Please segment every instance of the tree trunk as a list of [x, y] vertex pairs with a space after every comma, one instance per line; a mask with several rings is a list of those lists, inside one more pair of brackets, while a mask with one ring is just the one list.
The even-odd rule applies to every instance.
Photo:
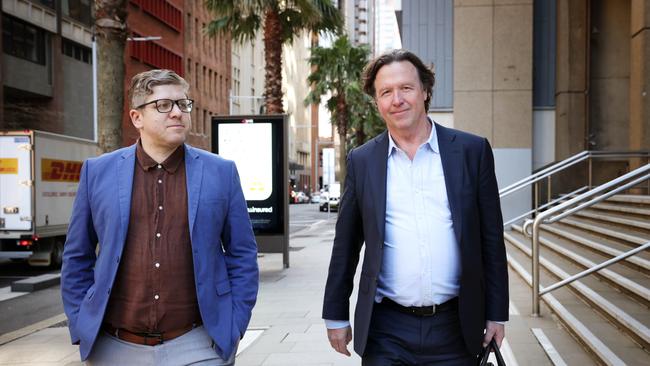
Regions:
[[339, 148], [339, 157], [340, 171], [339, 182], [341, 183], [341, 187], [344, 187], [347, 168], [346, 164], [347, 160], [347, 136], [349, 120], [346, 101], [344, 95], [339, 95], [337, 98], [336, 114], [337, 124], [337, 129], [339, 136], [340, 143]]
[[278, 13], [274, 9], [270, 8], [266, 10], [264, 24], [264, 34], [265, 76], [265, 89], [264, 93], [266, 114], [284, 114], [282, 99], [282, 58], [281, 25]]
[[363, 123], [366, 121], [360, 121], [358, 128], [356, 130], [356, 146], [360, 146], [363, 145], [366, 139], [366, 135], [365, 133]]
[[124, 103], [124, 78], [125, 74], [124, 53], [127, 35], [126, 27], [127, 9], [127, 0], [96, 0], [95, 23], [97, 47], [98, 51], [97, 63], [98, 87], [98, 128], [99, 147], [102, 152], [114, 151], [122, 146], [122, 123]]

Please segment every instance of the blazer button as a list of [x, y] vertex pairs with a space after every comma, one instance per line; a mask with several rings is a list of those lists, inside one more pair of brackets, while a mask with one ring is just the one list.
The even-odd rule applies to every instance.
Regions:
[[111, 290], [110, 286], [107, 290], [107, 294], [110, 294]]

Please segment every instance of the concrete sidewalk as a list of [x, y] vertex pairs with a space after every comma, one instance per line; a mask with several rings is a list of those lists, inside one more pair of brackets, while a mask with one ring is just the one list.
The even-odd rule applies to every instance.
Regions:
[[[264, 254], [259, 259], [261, 282], [259, 296], [247, 334], [241, 344], [237, 360], [237, 366], [258, 365], [327, 365], [331, 366], [360, 365], [360, 358], [354, 354], [349, 358], [335, 352], [330, 348], [321, 316], [322, 299], [334, 232], [334, 216], [331, 220], [319, 222], [293, 235], [291, 239], [291, 267], [283, 270], [281, 254]], [[80, 365], [77, 347], [70, 345], [68, 331], [59, 317], [35, 326], [30, 329], [22, 330], [24, 334], [14, 334], [15, 340], [5, 343], [8, 335], [0, 336], [0, 365]], [[527, 316], [530, 289], [511, 271], [510, 280], [512, 302], [511, 307], [511, 318], [506, 328], [507, 347], [502, 347], [509, 366], [520, 364], [549, 365], [549, 361], [531, 331], [533, 327], [558, 332], [558, 327], [551, 317], [531, 318]], [[356, 292], [350, 303], [355, 304]], [[517, 308], [523, 309], [521, 316]]]

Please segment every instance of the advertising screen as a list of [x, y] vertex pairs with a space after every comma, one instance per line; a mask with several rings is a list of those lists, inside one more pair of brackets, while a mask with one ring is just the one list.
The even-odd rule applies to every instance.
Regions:
[[284, 234], [284, 214], [282, 205], [284, 204], [283, 173], [282, 119], [275, 120], [272, 116], [256, 116], [252, 118], [230, 117], [213, 117], [213, 151], [225, 159], [234, 161], [237, 167], [253, 228], [256, 234]]

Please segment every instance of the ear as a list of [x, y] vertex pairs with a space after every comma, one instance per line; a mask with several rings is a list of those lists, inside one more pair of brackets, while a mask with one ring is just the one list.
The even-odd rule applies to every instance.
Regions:
[[139, 130], [143, 128], [142, 117], [142, 116], [141, 112], [135, 109], [130, 109], [129, 114], [131, 121], [135, 128]]

